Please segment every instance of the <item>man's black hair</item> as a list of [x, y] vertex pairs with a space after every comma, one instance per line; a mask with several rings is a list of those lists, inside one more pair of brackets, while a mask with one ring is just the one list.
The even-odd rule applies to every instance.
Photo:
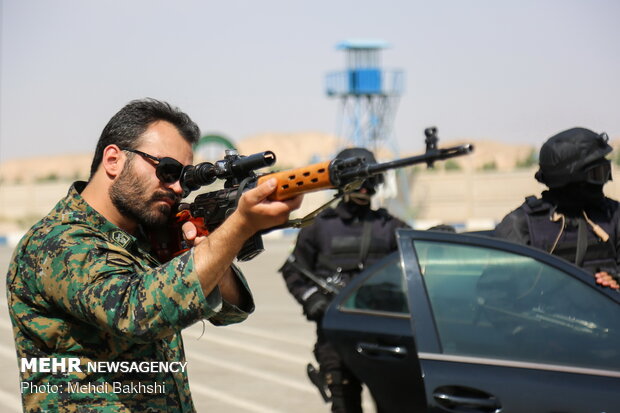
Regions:
[[187, 114], [165, 102], [150, 98], [134, 100], [129, 103], [113, 116], [104, 128], [97, 144], [91, 167], [90, 174], [91, 179], [102, 161], [104, 149], [109, 145], [114, 144], [126, 149], [135, 149], [139, 142], [139, 138], [153, 122], [163, 120], [173, 124], [186, 141], [192, 144], [196, 143], [200, 136], [200, 129]]

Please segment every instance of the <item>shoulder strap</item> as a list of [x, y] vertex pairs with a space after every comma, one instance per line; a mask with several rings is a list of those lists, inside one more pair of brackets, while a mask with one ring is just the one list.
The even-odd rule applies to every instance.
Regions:
[[588, 237], [586, 223], [582, 216], [578, 219], [577, 242], [576, 248], [575, 263], [577, 266], [581, 267], [587, 250], [588, 244]]
[[[524, 216], [528, 231], [530, 245], [552, 252], [554, 247], [549, 250], [551, 244], [548, 244], [549, 226], [554, 219], [551, 219], [554, 206], [550, 203], [540, 198], [533, 196], [527, 196], [521, 210], [526, 213]], [[559, 231], [554, 237], [555, 241], [554, 246], [562, 234], [564, 226], [564, 222], [560, 223]]]
[[363, 229], [359, 255], [358, 262], [358, 266], [362, 269], [364, 265], [369, 250], [371, 238], [372, 222], [371, 220], [365, 220], [363, 225]]

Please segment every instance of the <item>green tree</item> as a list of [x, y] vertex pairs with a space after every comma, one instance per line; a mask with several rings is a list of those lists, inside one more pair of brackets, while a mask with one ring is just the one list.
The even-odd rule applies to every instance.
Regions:
[[495, 161], [493, 160], [482, 165], [480, 169], [480, 170], [485, 171], [493, 171], [497, 170], [497, 165]]
[[521, 169], [529, 168], [537, 164], [538, 161], [536, 152], [534, 148], [532, 148], [529, 154], [525, 158], [518, 160], [516, 164], [516, 168]]
[[462, 169], [459, 163], [456, 161], [452, 159], [450, 159], [446, 161], [444, 165], [445, 170], [450, 171], [455, 171], [460, 170]]
[[52, 172], [45, 176], [36, 178], [36, 182], [40, 183], [49, 182], [55, 182], [59, 180], [59, 176], [56, 173]]

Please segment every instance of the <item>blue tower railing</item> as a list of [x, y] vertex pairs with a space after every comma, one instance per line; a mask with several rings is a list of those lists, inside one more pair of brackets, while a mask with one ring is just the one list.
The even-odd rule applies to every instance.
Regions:
[[365, 68], [361, 69], [351, 69], [344, 71], [329, 72], [326, 76], [325, 80], [326, 84], [326, 94], [331, 97], [346, 96], [380, 95], [382, 96], [401, 95], [404, 88], [404, 72], [401, 70], [383, 70], [372, 68]]

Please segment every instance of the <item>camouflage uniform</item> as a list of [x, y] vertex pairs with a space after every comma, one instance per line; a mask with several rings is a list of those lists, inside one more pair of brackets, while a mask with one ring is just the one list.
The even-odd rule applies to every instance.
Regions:
[[[24, 392], [22, 396], [25, 411], [32, 412], [189, 412], [194, 411], [186, 372], [153, 373], [87, 372], [86, 367], [89, 361], [184, 361], [185, 357], [180, 330], [204, 318], [217, 326], [243, 321], [255, 307], [243, 275], [237, 273], [245, 288], [250, 307], [244, 310], [223, 301], [218, 288], [205, 298], [194, 267], [193, 249], [162, 265], [149, 252], [150, 246], [140, 237], [135, 237], [121, 230], [89, 206], [79, 195], [86, 184], [78, 181], [47, 216], [31, 228], [16, 249], [7, 275], [7, 295], [16, 344], [18, 361], [22, 358], [79, 358], [82, 372], [64, 373], [20, 372], [21, 381], [37, 385], [58, 385], [59, 392]], [[112, 383], [127, 385], [158, 383], [164, 385], [151, 393], [114, 393]], [[106, 391], [70, 392], [67, 383], [98, 385]]]

